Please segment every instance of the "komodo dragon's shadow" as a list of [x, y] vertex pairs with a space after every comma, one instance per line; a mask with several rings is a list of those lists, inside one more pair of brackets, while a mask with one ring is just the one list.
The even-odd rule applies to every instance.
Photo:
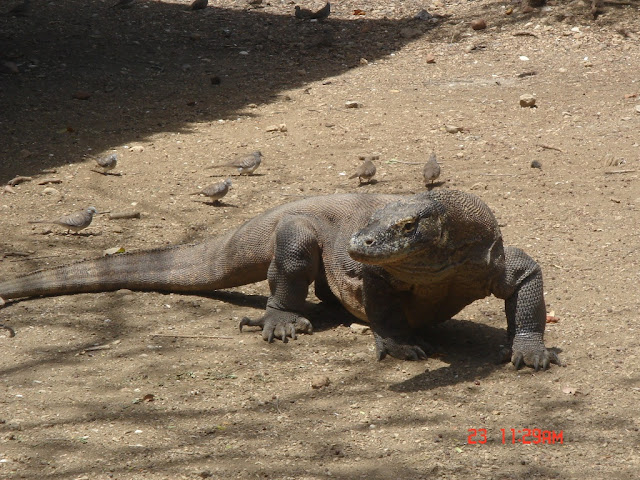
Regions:
[[[436, 353], [430, 356], [448, 364], [439, 368], [427, 364], [424, 372], [401, 382], [394, 384], [388, 388], [392, 391], [403, 392], [431, 390], [444, 386], [460, 384], [460, 383], [477, 384], [479, 379], [487, 377], [496, 370], [509, 369], [511, 374], [515, 375], [514, 366], [509, 362], [500, 361], [500, 350], [507, 342], [506, 321], [504, 328], [499, 328], [478, 322], [461, 319], [451, 319], [441, 324], [432, 326], [424, 330], [425, 337], [435, 349]], [[526, 368], [520, 371], [525, 374], [545, 374]], [[562, 350], [558, 348], [549, 348], [559, 355]]]
[[[429, 390], [443, 386], [471, 382], [488, 376], [497, 369], [508, 368], [513, 369], [512, 365], [500, 362], [499, 351], [507, 341], [506, 320], [504, 327], [497, 328], [480, 322], [461, 319], [452, 319], [440, 324], [423, 329], [424, 338], [434, 347], [435, 351], [424, 363], [425, 372], [389, 387], [393, 391], [418, 391]], [[304, 314], [313, 324], [314, 333], [332, 329], [340, 325], [348, 326], [354, 323], [363, 323], [339, 305], [332, 302], [306, 303]], [[262, 310], [266, 309], [267, 295], [248, 295], [231, 291], [216, 291], [204, 296], [236, 305], [258, 309], [255, 317], [262, 315]], [[439, 368], [433, 366], [434, 357], [449, 365]], [[389, 357], [383, 361], [399, 362]], [[561, 349], [552, 348], [557, 354], [561, 353]], [[372, 351], [370, 360], [375, 361], [375, 355]]]

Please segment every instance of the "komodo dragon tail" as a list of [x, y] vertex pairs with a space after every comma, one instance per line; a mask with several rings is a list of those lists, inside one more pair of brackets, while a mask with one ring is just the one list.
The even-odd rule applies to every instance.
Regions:
[[237, 231], [194, 245], [182, 245], [161, 249], [105, 257], [54, 268], [41, 270], [0, 282], [0, 301], [24, 297], [43, 296], [112, 291], [124, 288], [141, 291], [188, 292], [200, 293], [252, 283], [266, 279], [268, 267], [272, 257], [273, 242], [268, 241], [272, 225], [258, 225], [257, 233], [255, 224], [249, 229], [246, 224]]

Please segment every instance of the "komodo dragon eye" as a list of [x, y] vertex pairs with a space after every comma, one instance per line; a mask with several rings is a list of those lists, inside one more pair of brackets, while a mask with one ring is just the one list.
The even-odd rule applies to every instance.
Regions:
[[413, 221], [407, 221], [402, 227], [402, 229], [404, 233], [410, 233], [414, 231], [416, 227], [416, 223]]

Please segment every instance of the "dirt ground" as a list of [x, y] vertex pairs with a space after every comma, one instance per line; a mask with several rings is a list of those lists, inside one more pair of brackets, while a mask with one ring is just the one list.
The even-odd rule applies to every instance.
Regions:
[[[35, 299], [7, 304], [0, 312], [0, 322], [13, 326], [17, 336], [0, 338], [0, 477], [8, 479], [303, 479], [634, 478], [640, 469], [640, 294], [640, 183], [640, 18], [637, 5], [610, 5], [595, 21], [584, 3], [557, 1], [527, 14], [518, 5], [497, 1], [336, 1], [327, 22], [303, 22], [293, 18], [293, 1], [250, 6], [243, 1], [212, 1], [206, 11], [185, 12], [186, 2], [143, 1], [124, 11], [98, 0], [35, 1], [28, 17], [0, 16], [0, 186], [18, 175], [33, 177], [0, 195], [0, 273], [3, 277], [98, 256], [107, 248], [122, 247], [129, 251], [200, 240], [235, 227], [269, 207], [310, 195], [344, 192], [413, 193], [423, 191], [422, 165], [434, 150], [443, 165], [440, 188], [462, 189], [481, 196], [497, 214], [506, 243], [523, 248], [543, 266], [548, 314], [547, 345], [559, 349], [567, 366], [537, 372], [494, 362], [507, 330], [502, 303], [493, 297], [475, 303], [432, 333], [439, 353], [425, 362], [375, 361], [372, 335], [351, 329], [352, 318], [309, 297], [315, 333], [287, 343], [266, 344], [254, 328], [238, 333], [239, 318], [260, 316], [268, 294], [266, 282], [208, 296], [121, 292]], [[235, 172], [203, 168], [258, 149], [265, 157], [256, 175], [238, 177], [221, 207], [188, 194]], [[111, 220], [101, 214], [79, 235], [28, 221], [59, 216], [92, 205], [102, 212], [141, 211], [141, 219]], [[367, 154], [379, 154], [377, 183], [360, 186], [348, 177]], [[511, 444], [511, 430], [535, 429], [555, 432], [553, 444]], [[89, 155], [119, 153], [118, 175], [95, 174]], [[536, 109], [519, 106], [523, 93], [536, 96]], [[485, 30], [470, 29], [471, 20], [486, 19]], [[423, 9], [437, 16], [433, 20], [412, 18]], [[463, 127], [459, 133], [447, 133], [445, 125]], [[47, 177], [61, 183], [39, 185]], [[2, 13], [16, 4], [3, 1]]]

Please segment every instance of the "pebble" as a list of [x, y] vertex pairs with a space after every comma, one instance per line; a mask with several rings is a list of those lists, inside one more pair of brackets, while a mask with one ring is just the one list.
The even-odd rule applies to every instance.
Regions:
[[5, 61], [1, 64], [5, 73], [18, 74], [19, 72], [18, 66], [13, 62], [9, 61]]
[[357, 334], [368, 334], [371, 330], [370, 326], [354, 323], [349, 326], [349, 327], [351, 331]]
[[542, 163], [537, 160], [533, 160], [531, 163], [531, 168], [535, 168], [540, 169], [542, 168]]
[[427, 54], [426, 57], [426, 63], [431, 64], [437, 63], [434, 55], [432, 54]]
[[82, 100], [87, 100], [91, 97], [91, 93], [90, 93], [86, 91], [77, 91], [71, 96], [75, 99]]
[[640, 115], [640, 104], [638, 105], [636, 105], [635, 108], [636, 113], [639, 113]]
[[42, 192], [43, 195], [59, 195], [60, 193], [58, 190], [52, 187], [46, 187], [48, 188], [44, 188]]
[[361, 108], [362, 104], [358, 103], [360, 102], [352, 101], [348, 101], [345, 103], [345, 107], [348, 108]]
[[318, 389], [329, 386], [330, 385], [330, 381], [329, 377], [325, 376], [318, 376], [313, 379], [311, 385], [312, 389]]
[[428, 11], [423, 9], [415, 15], [414, 19], [425, 20], [429, 20], [433, 19], [433, 15], [428, 12]]
[[534, 107], [536, 103], [536, 99], [533, 95], [529, 94], [524, 94], [522, 95], [521, 95], [519, 100], [520, 104], [520, 106], [524, 108], [528, 107], [530, 108]]
[[273, 125], [267, 126], [265, 130], [268, 132], [285, 132], [288, 130], [286, 124], [281, 124], [277, 125]]
[[476, 19], [471, 22], [471, 28], [474, 30], [481, 30], [486, 29], [487, 25], [486, 26], [486, 21], [483, 19]]
[[449, 133], [454, 134], [462, 131], [463, 129], [464, 128], [452, 125], [445, 125], [445, 129], [447, 133]]

